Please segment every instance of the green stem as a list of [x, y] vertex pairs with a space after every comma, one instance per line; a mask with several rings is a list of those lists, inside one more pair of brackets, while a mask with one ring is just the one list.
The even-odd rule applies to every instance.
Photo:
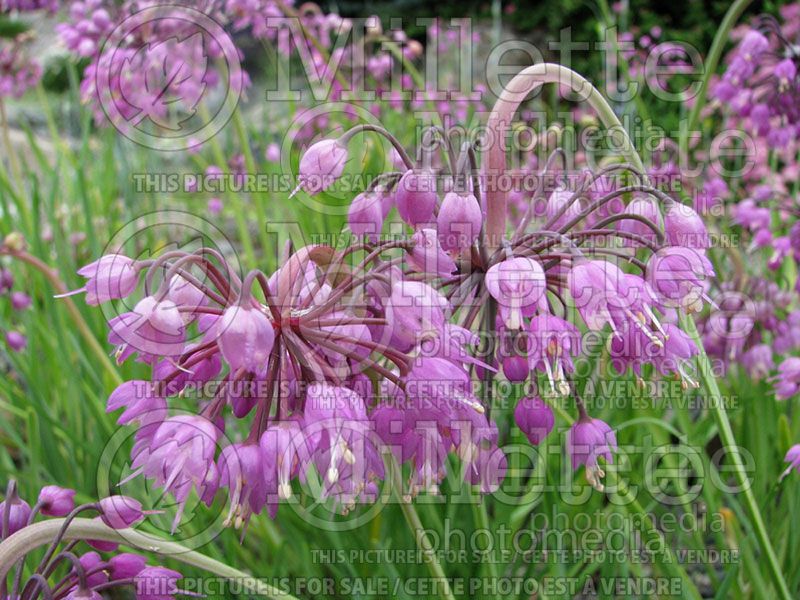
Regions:
[[[228, 191], [225, 195], [233, 204], [233, 210], [238, 230], [240, 241], [242, 245], [248, 267], [254, 267], [257, 263], [254, 248], [250, 237], [243, 203], [239, 194]], [[213, 156], [219, 168], [224, 170], [227, 164], [223, 150], [216, 135], [209, 140]], [[199, 110], [206, 123], [210, 119], [208, 109], [201, 103]]]
[[697, 125], [700, 113], [706, 102], [708, 89], [711, 77], [715, 72], [720, 60], [723, 49], [728, 39], [730, 32], [744, 11], [753, 0], [736, 0], [727, 11], [714, 38], [705, 63], [705, 72], [693, 106], [690, 112], [685, 128], [681, 132], [681, 141], [679, 148], [688, 150], [688, 137]]
[[785, 581], [775, 552], [768, 536], [764, 522], [750, 484], [739, 449], [736, 443], [720, 391], [713, 373], [712, 366], [707, 356], [693, 319], [685, 314], [681, 314], [681, 327], [694, 341], [699, 351], [697, 360], [702, 380], [709, 395], [710, 404], [717, 424], [721, 440], [732, 461], [736, 478], [744, 496], [744, 504], [748, 512], [771, 576], [780, 598], [790, 600], [792, 596]]
[[[258, 171], [249, 143], [247, 131], [240, 110], [235, 110], [233, 117], [233, 122], [245, 159], [246, 167], [250, 175], [257, 177]], [[267, 216], [263, 202], [267, 199], [260, 194], [253, 193], [252, 198], [260, 223], [259, 228], [259, 235], [262, 246], [262, 254], [267, 252], [269, 248], [269, 240], [267, 232], [267, 225], [268, 221]]]
[[417, 545], [427, 560], [427, 564], [431, 574], [435, 579], [442, 583], [442, 597], [448, 600], [455, 600], [451, 589], [449, 580], [437, 558], [436, 553], [411, 499], [404, 499], [401, 494], [403, 484], [402, 477], [402, 470], [393, 456], [386, 460], [387, 466], [393, 474], [393, 486], [396, 497]]
[[[204, 555], [190, 550], [176, 543], [163, 540], [131, 529], [115, 530], [98, 520], [82, 518], [76, 518], [69, 526], [64, 537], [64, 541], [79, 540], [94, 540], [112, 542], [124, 545], [148, 552], [171, 557], [178, 561], [228, 579], [243, 583], [244, 588], [254, 590], [258, 595], [289, 600], [297, 600], [294, 596], [283, 592], [250, 575]], [[0, 581], [4, 580], [19, 558], [39, 547], [52, 542], [62, 527], [65, 519], [51, 519], [33, 524], [10, 536], [0, 544]]]

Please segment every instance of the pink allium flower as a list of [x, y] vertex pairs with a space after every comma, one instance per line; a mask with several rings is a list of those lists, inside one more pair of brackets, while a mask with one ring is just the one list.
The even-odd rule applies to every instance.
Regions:
[[109, 340], [117, 345], [117, 359], [122, 362], [133, 353], [138, 353], [144, 361], [153, 362], [157, 356], [174, 356], [180, 354], [184, 347], [185, 339], [185, 322], [174, 301], [164, 299], [160, 300], [153, 296], [147, 296], [138, 302], [131, 312], [124, 313], [109, 320], [110, 331]]
[[209, 213], [213, 216], [218, 216], [222, 211], [224, 207], [224, 203], [219, 197], [213, 197], [208, 200], [207, 205], [207, 209]]
[[142, 569], [135, 577], [134, 586], [137, 600], [173, 600], [174, 596], [181, 593], [177, 581], [183, 577], [181, 573], [164, 567], [156, 567], [153, 566]]
[[778, 367], [778, 374], [776, 378], [775, 391], [777, 400], [785, 400], [790, 398], [797, 394], [800, 389], [800, 358], [796, 357], [787, 357]]

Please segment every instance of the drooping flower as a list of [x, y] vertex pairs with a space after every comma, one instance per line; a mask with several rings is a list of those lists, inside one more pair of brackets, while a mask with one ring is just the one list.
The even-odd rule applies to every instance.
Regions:
[[228, 308], [222, 315], [217, 325], [217, 342], [223, 357], [231, 366], [234, 371], [241, 369], [252, 373], [264, 368], [274, 345], [274, 330], [271, 322], [267, 315], [257, 308], [240, 305], [235, 305]]
[[518, 329], [522, 327], [524, 311], [537, 305], [544, 294], [546, 286], [544, 271], [537, 261], [524, 257], [515, 257], [492, 266], [486, 273], [486, 286], [490, 294], [498, 302], [500, 313], [509, 329]]
[[331, 187], [343, 172], [348, 156], [347, 147], [337, 139], [325, 139], [314, 144], [308, 148], [301, 158], [299, 166], [298, 189], [303, 189], [312, 196]]
[[141, 503], [134, 499], [126, 496], [117, 495], [104, 498], [98, 503], [101, 513], [101, 519], [110, 527], [116, 529], [123, 529], [139, 522], [145, 517]]
[[443, 249], [454, 254], [462, 253], [471, 246], [478, 238], [481, 231], [483, 218], [481, 210], [476, 197], [472, 194], [462, 194], [455, 192], [448, 192], [445, 196], [437, 218], [437, 229], [440, 242]]
[[425, 170], [410, 170], [405, 172], [398, 182], [396, 189], [395, 204], [402, 219], [410, 225], [415, 227], [431, 223], [438, 198], [436, 187], [436, 178], [432, 172]]
[[689, 206], [678, 203], [673, 203], [667, 208], [664, 218], [664, 229], [668, 243], [673, 246], [702, 251], [710, 248], [710, 239], [702, 218]]
[[416, 272], [444, 277], [452, 275], [456, 270], [456, 265], [452, 258], [446, 253], [439, 242], [436, 231], [428, 228], [421, 228], [415, 232], [411, 239], [413, 245], [408, 254], [408, 263]]
[[667, 306], [674, 308], [682, 308], [691, 312], [697, 312], [702, 308], [704, 301], [709, 300], [706, 290], [707, 279], [715, 274], [712, 264], [702, 252], [689, 248], [672, 246], [663, 248], [654, 254], [650, 259], [647, 265], [647, 281], [651, 287], [655, 291], [660, 302]]
[[78, 274], [87, 279], [86, 283], [83, 288], [72, 293], [86, 292], [86, 304], [97, 305], [115, 299], [127, 298], [134, 292], [138, 284], [139, 266], [136, 261], [121, 254], [109, 254], [79, 269]]
[[379, 196], [373, 193], [365, 192], [357, 196], [351, 203], [348, 213], [348, 221], [351, 231], [357, 236], [365, 236], [374, 243], [378, 240], [381, 230], [383, 222], [383, 211]]
[[586, 466], [586, 477], [591, 485], [600, 491], [604, 488], [599, 480], [605, 475], [598, 462], [598, 457], [603, 457], [608, 464], [613, 462], [612, 452], [617, 446], [616, 436], [610, 426], [601, 420], [589, 418], [584, 412], [567, 433], [567, 452], [570, 457], [573, 469], [577, 469], [581, 465]]
[[555, 419], [553, 412], [549, 405], [536, 396], [525, 396], [517, 402], [514, 412], [514, 418], [516, 423], [519, 428], [525, 435], [531, 444], [537, 445], [541, 443], [554, 427]]

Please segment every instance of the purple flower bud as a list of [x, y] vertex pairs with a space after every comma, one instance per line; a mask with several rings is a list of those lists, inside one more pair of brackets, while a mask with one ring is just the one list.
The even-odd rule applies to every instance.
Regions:
[[49, 516], [62, 517], [68, 515], [75, 507], [74, 497], [76, 493], [75, 490], [64, 488], [58, 486], [50, 485], [42, 488], [37, 501], [40, 505], [40, 510], [43, 515]]
[[[96, 570], [104, 561], [97, 552], [88, 552], [80, 557], [79, 561], [82, 566], [85, 573], [87, 573], [86, 580], [87, 587], [92, 588], [107, 582], [108, 578], [106, 574], [103, 570]], [[71, 571], [75, 578], [77, 575], [74, 569]], [[96, 572], [89, 574], [90, 571]]]
[[[651, 196], [640, 196], [632, 200], [625, 209], [625, 214], [630, 215], [634, 215], [645, 218], [658, 227], [661, 227], [661, 214], [657, 203]], [[656, 234], [652, 228], [638, 220], [634, 219], [624, 219], [617, 222], [617, 229], [620, 231], [637, 235], [654, 242], [656, 239]], [[623, 243], [627, 246], [637, 246], [639, 243], [629, 239], [625, 239]]]
[[356, 196], [349, 207], [348, 214], [348, 223], [353, 234], [360, 237], [366, 235], [370, 241], [374, 243], [378, 241], [383, 225], [383, 214], [382, 205], [379, 197], [375, 193], [369, 192], [365, 192]]
[[551, 407], [537, 396], [526, 396], [518, 401], [514, 411], [514, 416], [516, 424], [525, 435], [531, 444], [538, 445], [552, 430], [554, 426], [555, 420], [554, 414]]
[[249, 372], [256, 372], [266, 365], [273, 347], [275, 335], [271, 320], [260, 310], [255, 308], [236, 305], [227, 308], [218, 323], [218, 337], [217, 342], [224, 358], [229, 364], [233, 372], [243, 368]]
[[27, 339], [22, 333], [15, 331], [8, 331], [5, 336], [7, 344], [11, 350], [15, 352], [19, 352], [23, 350], [27, 345]]
[[13, 309], [19, 311], [26, 309], [31, 305], [31, 299], [28, 295], [23, 292], [17, 291], [11, 293], [10, 297], [11, 303]]
[[437, 220], [437, 227], [440, 243], [443, 249], [452, 253], [459, 253], [468, 249], [478, 238], [480, 234], [483, 220], [482, 212], [476, 197], [472, 194], [462, 195], [456, 192], [448, 192], [440, 208]]
[[573, 425], [567, 434], [566, 445], [573, 469], [577, 469], [581, 464], [586, 466], [587, 479], [592, 486], [602, 491], [602, 485], [599, 480], [604, 474], [598, 463], [598, 457], [603, 456], [608, 464], [613, 462], [612, 450], [617, 448], [616, 436], [611, 428], [604, 421], [583, 415]]
[[14, 284], [14, 278], [13, 274], [10, 270], [6, 269], [0, 269], [0, 293], [4, 292], [11, 289]]
[[278, 162], [280, 159], [280, 146], [276, 143], [270, 143], [267, 147], [265, 151], [265, 157], [267, 161], [272, 162]]
[[162, 567], [146, 567], [138, 573], [135, 579], [135, 588], [136, 600], [172, 600], [180, 591], [177, 586], [177, 581], [183, 576], [179, 572]]
[[515, 257], [494, 265], [486, 272], [485, 283], [487, 289], [494, 299], [498, 302], [500, 313], [507, 327], [513, 330], [521, 328], [523, 323], [523, 310], [536, 306], [545, 293], [546, 283], [544, 271], [537, 261], [525, 257]]
[[435, 230], [424, 228], [418, 230], [412, 237], [413, 246], [408, 255], [408, 263], [415, 272], [445, 277], [452, 275], [456, 270], [456, 265], [453, 260], [442, 248]]
[[529, 372], [528, 362], [527, 358], [520, 356], [509, 356], [502, 359], [502, 366], [503, 372], [507, 379], [512, 382], [523, 382], [528, 378]]
[[114, 556], [108, 561], [110, 574], [112, 580], [118, 580], [132, 578], [139, 574], [146, 566], [146, 560], [141, 556], [129, 553], [122, 553]]
[[395, 202], [400, 216], [408, 224], [415, 227], [421, 224], [426, 224], [432, 221], [435, 207], [438, 199], [436, 187], [436, 177], [430, 170], [407, 170], [397, 184]]
[[664, 219], [665, 232], [668, 243], [674, 246], [681, 246], [698, 250], [704, 250], [710, 248], [710, 241], [706, 227], [702, 219], [691, 207], [676, 202], [670, 205], [666, 212]]
[[124, 529], [144, 519], [144, 514], [141, 503], [134, 499], [129, 497], [119, 495], [115, 495], [103, 499], [98, 502], [101, 512], [101, 519], [105, 524], [114, 529]]
[[[0, 536], [3, 530], [7, 528], [8, 535], [11, 535], [27, 526], [31, 513], [31, 509], [28, 503], [20, 499], [15, 490], [12, 495], [2, 502], [0, 502], [0, 524], [4, 525], [0, 529]], [[8, 517], [7, 526], [4, 522], [6, 518], [6, 511], [8, 511]]]
[[336, 179], [340, 177], [344, 169], [348, 155], [347, 148], [337, 140], [326, 139], [318, 142], [309, 147], [301, 158], [299, 166], [298, 188], [303, 188], [309, 195], [314, 195], [332, 186]]

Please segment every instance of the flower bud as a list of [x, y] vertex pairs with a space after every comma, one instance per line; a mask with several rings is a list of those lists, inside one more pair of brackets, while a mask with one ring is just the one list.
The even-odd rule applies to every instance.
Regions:
[[356, 196], [352, 202], [348, 211], [348, 220], [350, 228], [353, 234], [360, 237], [365, 235], [374, 243], [378, 241], [383, 224], [383, 211], [380, 197], [374, 193], [370, 192], [365, 192]]
[[482, 211], [474, 194], [461, 195], [455, 192], [449, 192], [445, 197], [439, 212], [437, 224], [439, 239], [443, 249], [452, 253], [459, 253], [465, 251], [477, 240], [481, 230], [483, 219]]
[[404, 221], [413, 227], [431, 222], [438, 197], [436, 190], [436, 180], [434, 174], [427, 170], [408, 170], [398, 181], [395, 200], [399, 214]]
[[100, 508], [102, 521], [111, 528], [116, 529], [124, 529], [144, 519], [144, 514], [141, 503], [134, 499], [129, 497], [119, 495], [115, 495], [103, 499], [98, 503]]
[[38, 500], [42, 514], [47, 516], [62, 517], [68, 515], [75, 507], [74, 497], [76, 493], [75, 490], [64, 488], [58, 486], [50, 485], [42, 488], [39, 495]]
[[552, 431], [555, 422], [555, 418], [551, 407], [538, 397], [534, 396], [528, 396], [519, 400], [514, 411], [514, 417], [516, 424], [529, 440], [531, 444], [538, 445]]
[[[337, 140], [326, 139], [316, 143], [309, 147], [301, 158], [299, 166], [298, 189], [302, 187], [309, 195], [314, 195], [332, 186], [335, 180], [342, 175], [348, 155], [347, 148]], [[297, 188], [292, 194], [296, 193]]]

